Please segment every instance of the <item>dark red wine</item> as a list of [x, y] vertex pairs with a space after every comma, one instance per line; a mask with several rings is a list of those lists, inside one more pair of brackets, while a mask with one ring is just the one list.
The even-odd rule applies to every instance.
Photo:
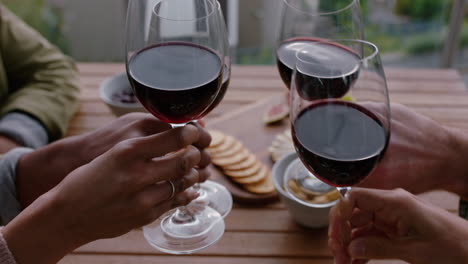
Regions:
[[285, 42], [278, 47], [277, 62], [279, 71], [282, 78], [289, 88], [291, 81], [291, 76], [297, 62], [297, 52], [308, 46], [308, 52], [299, 54], [304, 63], [299, 62], [297, 65], [296, 86], [301, 97], [307, 100], [323, 99], [328, 98], [338, 98], [344, 96], [357, 78], [360, 60], [359, 56], [354, 52], [346, 47], [338, 44], [317, 39], [292, 39]]
[[201, 118], [206, 110], [214, 100], [219, 90], [222, 74], [222, 64], [219, 56], [209, 48], [182, 42], [174, 42], [149, 47], [137, 52], [129, 61], [127, 71], [136, 95], [144, 107], [151, 113], [163, 121], [170, 123], [184, 123]]
[[225, 95], [230, 82], [230, 74], [231, 76], [230, 68], [226, 65], [224, 65], [223, 76], [223, 81], [221, 85], [221, 87], [214, 101], [209, 107], [204, 114], [206, 115], [216, 108], [220, 103], [224, 97]]
[[350, 186], [358, 183], [366, 177], [373, 169], [385, 151], [387, 143], [386, 131], [381, 122], [373, 113], [361, 106], [350, 102], [331, 100], [325, 100], [314, 104], [302, 110], [294, 121], [292, 133], [297, 153], [304, 164], [313, 174], [328, 184], [335, 186]]
[[296, 53], [303, 48], [308, 44], [313, 43], [318, 41], [320, 39], [308, 38], [293, 38], [288, 40], [287, 40], [280, 44], [277, 48], [277, 52], [276, 56], [277, 66], [281, 77], [288, 89], [290, 89], [292, 74], [296, 64]]

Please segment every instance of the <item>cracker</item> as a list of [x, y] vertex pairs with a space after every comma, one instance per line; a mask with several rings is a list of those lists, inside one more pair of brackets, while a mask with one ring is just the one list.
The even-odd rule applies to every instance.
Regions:
[[271, 159], [275, 162], [277, 161], [283, 156], [292, 152], [294, 152], [294, 146], [293, 141], [291, 136], [291, 132], [289, 129], [277, 135], [273, 141], [271, 146], [269, 147], [269, 151], [271, 155]]
[[249, 168], [255, 165], [258, 161], [255, 155], [251, 154], [249, 154], [249, 157], [245, 160], [237, 164], [230, 165], [223, 168], [224, 170], [231, 171], [244, 170]]
[[224, 170], [224, 174], [233, 178], [244, 178], [252, 176], [259, 173], [262, 168], [262, 165], [258, 160], [254, 165], [248, 168], [241, 170], [233, 170], [235, 171], [228, 170]]
[[279, 134], [275, 139], [275, 140], [286, 143], [292, 142], [292, 137], [287, 135], [283, 133], [281, 134]]
[[239, 153], [243, 150], [245, 149], [243, 145], [240, 141], [235, 140], [235, 142], [233, 146], [229, 149], [223, 152], [220, 152], [212, 154], [212, 158], [216, 159], [225, 158], [230, 157], [228, 156], [233, 156]]
[[273, 152], [271, 153], [271, 157], [273, 161], [277, 161], [283, 157], [284, 156], [294, 152], [295, 151], [294, 149], [290, 149], [290, 150], [279, 151]]
[[240, 184], [253, 184], [259, 182], [260, 182], [269, 176], [269, 171], [266, 166], [262, 165], [261, 165], [259, 171], [254, 174], [250, 176], [246, 177], [238, 178], [234, 178], [233, 176], [232, 180]]
[[267, 176], [261, 181], [256, 183], [250, 184], [245, 184], [244, 187], [247, 191], [258, 194], [266, 194], [271, 193], [275, 191], [275, 188], [272, 181], [271, 174], [268, 170]]
[[244, 150], [233, 156], [218, 159], [212, 158], [212, 163], [220, 167], [225, 167], [231, 165], [237, 164], [247, 159], [249, 155], [249, 151], [246, 149], [244, 149]]
[[218, 154], [228, 151], [231, 147], [233, 147], [236, 142], [236, 140], [231, 136], [225, 136], [224, 141], [219, 145], [217, 147], [209, 148], [207, 150], [210, 154], [212, 157], [217, 155]]
[[224, 142], [226, 135], [221, 132], [222, 131], [214, 130], [210, 130], [209, 132], [211, 136], [212, 139], [210, 144], [209, 148], [214, 148], [220, 145]]

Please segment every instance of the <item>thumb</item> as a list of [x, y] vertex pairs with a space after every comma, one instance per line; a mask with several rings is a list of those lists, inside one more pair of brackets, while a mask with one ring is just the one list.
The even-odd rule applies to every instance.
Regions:
[[367, 237], [360, 237], [351, 241], [348, 247], [348, 252], [350, 256], [354, 259], [399, 259], [408, 261], [412, 256], [416, 256], [419, 254], [424, 254], [416, 244], [413, 240], [409, 239], [405, 240], [391, 240], [385, 237], [380, 237], [371, 236]]

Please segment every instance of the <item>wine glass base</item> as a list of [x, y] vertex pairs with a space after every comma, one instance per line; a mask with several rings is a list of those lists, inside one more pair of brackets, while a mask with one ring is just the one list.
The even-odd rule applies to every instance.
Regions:
[[213, 181], [206, 181], [200, 184], [200, 190], [205, 194], [195, 200], [194, 203], [197, 203], [197, 200], [201, 199], [200, 203], [201, 202], [219, 212], [224, 219], [232, 209], [233, 201], [231, 193], [222, 185]]
[[[217, 242], [223, 235], [225, 228], [224, 222], [219, 213], [211, 208], [207, 207], [201, 212], [196, 213], [195, 218], [202, 218], [191, 223], [178, 224], [178, 223], [172, 220], [177, 212], [177, 208], [166, 213], [151, 224], [143, 227], [144, 236], [150, 245], [156, 249], [163, 252], [173, 254], [190, 254], [208, 247]], [[199, 217], [202, 213], [205, 217]]]

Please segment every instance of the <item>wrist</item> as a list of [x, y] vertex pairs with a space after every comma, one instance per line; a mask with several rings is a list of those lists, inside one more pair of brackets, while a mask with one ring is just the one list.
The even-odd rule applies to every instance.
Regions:
[[74, 232], [70, 225], [70, 220], [67, 216], [64, 204], [57, 197], [54, 190], [39, 198], [19, 215], [2, 230], [3, 235], [11, 251], [18, 263], [26, 264], [31, 263], [40, 264], [55, 263], [68, 253], [85, 243]]
[[446, 190], [455, 193], [459, 195], [464, 199], [468, 199], [468, 167], [467, 163], [468, 155], [468, 135], [462, 131], [457, 129], [449, 128], [449, 138], [450, 143], [449, 146], [452, 151], [447, 158], [447, 168], [445, 171], [448, 173], [442, 177], [440, 177], [443, 182], [441, 183], [441, 187]]
[[65, 176], [81, 165], [80, 157], [75, 155], [75, 150], [79, 149], [79, 144], [75, 138], [66, 138], [49, 145], [23, 156], [18, 162], [16, 170], [16, 184], [18, 199], [24, 209], [36, 199], [53, 188], [62, 181]]

